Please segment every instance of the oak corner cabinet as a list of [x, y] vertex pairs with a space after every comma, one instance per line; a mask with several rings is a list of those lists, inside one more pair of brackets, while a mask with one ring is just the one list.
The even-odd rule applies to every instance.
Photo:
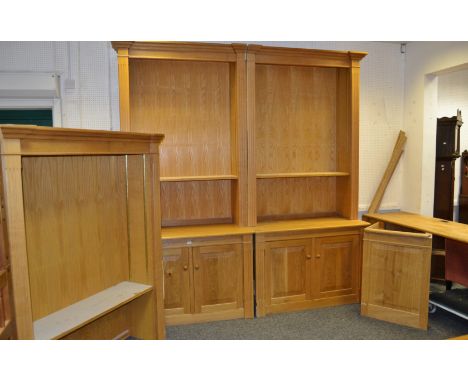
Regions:
[[[208, 248], [221, 230], [229, 239], [244, 237], [243, 279], [255, 284], [257, 314], [272, 313], [276, 310], [265, 307], [265, 293], [275, 293], [275, 274], [269, 275], [263, 265], [273, 261], [279, 268], [281, 253], [287, 258], [296, 259], [285, 263], [291, 282], [297, 273], [307, 299], [302, 305], [283, 296], [282, 310], [357, 301], [359, 297], [360, 237], [364, 223], [357, 222], [358, 202], [359, 116], [359, 83], [360, 61], [366, 54], [361, 52], [335, 51], [271, 47], [248, 44], [228, 44], [149, 42], [113, 42], [118, 57], [121, 124], [122, 131], [161, 132], [167, 137], [161, 147], [161, 208], [166, 271], [165, 280], [166, 314], [169, 322], [185, 322], [211, 309], [221, 309], [223, 303], [203, 304], [205, 284], [198, 279], [211, 272], [226, 274], [224, 267], [231, 268], [230, 277], [237, 275], [236, 247]], [[255, 271], [245, 255], [248, 251], [245, 234], [255, 237]], [[304, 248], [280, 249], [273, 243], [280, 240], [299, 240]], [[304, 269], [299, 264], [304, 252], [315, 256]], [[197, 229], [196, 245], [177, 245], [177, 240], [195, 243], [191, 228]], [[314, 251], [322, 247], [323, 259], [318, 259]], [[213, 303], [224, 298], [220, 289], [220, 295], [213, 294]], [[163, 232], [178, 232], [170, 241]], [[203, 257], [211, 259], [202, 273]], [[233, 294], [225, 306], [235, 307]], [[224, 288], [220, 285], [210, 284], [209, 288]], [[237, 279], [229, 279], [230, 285], [236, 285]], [[323, 284], [319, 285], [318, 275], [322, 275]], [[226, 260], [213, 260], [220, 255]], [[250, 232], [238, 232], [249, 227]]]
[[163, 304], [163, 293], [159, 206], [159, 160], [158, 147], [164, 136], [157, 134], [144, 134], [14, 125], [0, 125], [2, 196], [2, 224], [6, 222], [7, 229], [2, 245], [7, 252], [7, 268], [11, 276], [13, 315], [18, 339], [112, 339], [132, 336], [144, 339], [163, 339], [165, 334]]

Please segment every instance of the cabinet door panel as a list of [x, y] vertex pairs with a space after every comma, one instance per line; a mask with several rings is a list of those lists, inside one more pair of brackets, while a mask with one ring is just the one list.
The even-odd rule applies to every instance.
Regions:
[[163, 250], [164, 274], [164, 304], [166, 315], [185, 314], [191, 313], [192, 290], [190, 287], [191, 268], [190, 263], [189, 248], [172, 248]]
[[386, 321], [417, 328], [427, 329], [428, 317], [428, 309], [430, 264], [432, 245], [432, 238], [430, 234], [390, 231], [384, 230], [383, 223], [379, 222], [364, 230], [362, 286], [361, 315], [367, 316]]
[[268, 243], [265, 249], [265, 295], [267, 305], [306, 300], [311, 299], [311, 271], [310, 267], [311, 251], [311, 244], [310, 240], [288, 240], [276, 242]]
[[197, 247], [193, 248], [194, 287], [195, 295], [194, 313], [214, 312], [220, 310], [238, 309], [243, 307], [243, 269], [242, 248], [241, 244], [227, 244], [223, 245], [214, 245]]
[[315, 278], [317, 297], [320, 298], [351, 294], [357, 292], [358, 280], [357, 270], [359, 258], [359, 235], [347, 235], [345, 236], [337, 236], [317, 239], [316, 254], [315, 258], [317, 274]]

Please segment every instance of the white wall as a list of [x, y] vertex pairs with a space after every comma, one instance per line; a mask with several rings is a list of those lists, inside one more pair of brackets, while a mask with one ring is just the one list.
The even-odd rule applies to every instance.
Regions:
[[[468, 120], [468, 69], [463, 69], [452, 72], [443, 73], [438, 76], [438, 109], [437, 116], [438, 118], [455, 116], [458, 108], [462, 111], [462, 117], [465, 121], [464, 125], [462, 125], [460, 136], [460, 151], [468, 150], [468, 123], [466, 123]], [[459, 158], [456, 162], [455, 173], [455, 189], [454, 202], [455, 206], [458, 206], [458, 198], [460, 190], [460, 169], [461, 161]]]
[[[60, 114], [60, 125], [67, 127], [112, 130], [119, 130], [117, 63], [116, 55], [109, 42], [0, 42], [0, 72], [7, 73], [15, 72], [54, 73], [59, 74], [61, 79], [61, 96], [59, 102]], [[0, 107], [7, 107], [45, 104], [33, 99], [28, 100], [0, 99]], [[65, 89], [63, 85], [66, 79], [72, 79], [76, 82], [74, 89]]]
[[439, 76], [445, 73], [459, 69], [468, 63], [468, 42], [411, 42], [407, 47], [405, 70], [404, 117], [403, 125], [408, 137], [403, 164], [404, 171], [403, 176], [402, 209], [432, 216], [434, 191], [434, 165], [435, 151], [436, 121], [438, 114], [438, 98]]

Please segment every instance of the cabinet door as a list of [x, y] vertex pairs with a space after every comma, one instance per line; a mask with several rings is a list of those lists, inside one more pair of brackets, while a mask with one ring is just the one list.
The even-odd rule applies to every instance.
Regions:
[[430, 284], [429, 278], [432, 243], [432, 238], [430, 234], [389, 231], [385, 230], [383, 222], [378, 222], [364, 230], [361, 315], [416, 328], [427, 329], [428, 317], [428, 303]]
[[339, 236], [324, 237], [316, 239], [315, 258], [314, 270], [317, 272], [314, 276], [314, 281], [315, 285], [314, 290], [317, 298], [324, 298], [352, 294], [357, 293], [359, 281], [359, 274], [358, 276], [360, 256], [359, 235], [343, 235]]
[[311, 290], [311, 261], [312, 257], [311, 244], [311, 240], [285, 240], [266, 244], [265, 249], [265, 305], [269, 305], [303, 301], [312, 299]]
[[191, 314], [192, 290], [190, 286], [191, 269], [189, 248], [172, 248], [163, 250], [164, 278], [164, 306], [166, 315]]
[[195, 294], [194, 313], [201, 313], [237, 309], [243, 307], [243, 260], [242, 248], [241, 244], [227, 244], [223, 245], [212, 245], [192, 248], [193, 259], [194, 289]]

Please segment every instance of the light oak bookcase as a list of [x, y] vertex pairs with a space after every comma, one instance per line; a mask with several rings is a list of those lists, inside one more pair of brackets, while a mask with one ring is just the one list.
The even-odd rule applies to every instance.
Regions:
[[366, 53], [266, 47], [261, 45], [146, 42], [113, 42], [118, 55], [121, 125], [122, 131], [161, 132], [167, 136], [161, 147], [161, 199], [166, 292], [165, 301], [167, 323], [171, 324], [254, 316], [254, 301], [257, 316], [276, 312], [359, 301], [360, 285], [362, 228], [368, 224], [357, 220], [358, 204], [359, 116], [359, 79], [360, 61]]
[[194, 43], [114, 42], [113, 47], [118, 53], [121, 121], [121, 131], [162, 132], [166, 137], [161, 147], [161, 217], [164, 254], [165, 309], [167, 324], [176, 324], [253, 316], [253, 254], [251, 230], [242, 229], [247, 223], [247, 172], [245, 74], [246, 45], [238, 44], [231, 45]]
[[360, 297], [361, 254], [362, 230], [366, 223], [357, 221], [358, 203], [359, 117], [359, 79], [360, 61], [366, 53], [283, 48], [249, 45], [246, 56], [248, 153], [248, 223], [256, 227], [256, 298], [257, 316], [278, 312], [357, 302]]
[[134, 336], [144, 339], [164, 339], [163, 291], [160, 228], [159, 183], [159, 162], [158, 147], [164, 136], [159, 134], [146, 134], [10, 125], [0, 125], [1, 162], [2, 168], [2, 213], [7, 225], [6, 243], [12, 279], [14, 316], [16, 320], [17, 339], [108, 339]]

